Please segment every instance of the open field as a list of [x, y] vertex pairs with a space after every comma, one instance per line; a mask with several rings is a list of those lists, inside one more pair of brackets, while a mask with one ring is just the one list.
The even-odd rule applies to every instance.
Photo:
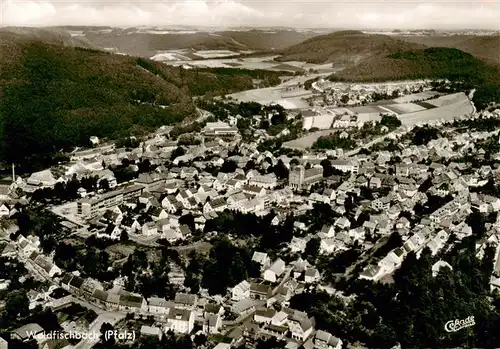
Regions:
[[263, 69], [268, 70], [298, 72], [306, 72], [312, 69], [319, 73], [330, 74], [335, 71], [331, 64], [314, 64], [296, 61], [292, 61], [284, 63], [273, 60], [279, 56], [271, 55], [256, 57], [235, 57], [242, 53], [224, 50], [203, 51], [181, 50], [172, 50], [170, 51], [162, 51], [157, 53], [150, 58], [168, 65], [177, 66], [204, 68], [221, 68]]
[[439, 98], [427, 101], [426, 102], [437, 107], [441, 107], [453, 104], [459, 102], [460, 102], [468, 98], [462, 93], [455, 93], [457, 94], [452, 94], [439, 97]]
[[236, 56], [240, 55], [240, 52], [236, 52], [228, 50], [200, 50], [202, 51], [197, 51], [193, 53], [193, 54], [202, 58], [210, 58], [229, 57]]
[[300, 138], [290, 141], [283, 143], [283, 147], [287, 148], [303, 150], [303, 149], [310, 148], [318, 138], [322, 136], [326, 136], [332, 133], [334, 131], [332, 130], [320, 130], [322, 131], [317, 131]]
[[[437, 104], [442, 104], [445, 106], [413, 113], [400, 115], [399, 117], [403, 125], [410, 126], [416, 125], [422, 123], [426, 123], [443, 120], [444, 121], [451, 121], [457, 118], [470, 115], [474, 111], [474, 107], [465, 94], [459, 92], [459, 94], [441, 97], [432, 101], [437, 101]], [[451, 101], [453, 103], [444, 104]]]
[[384, 108], [388, 109], [398, 114], [404, 114], [417, 112], [426, 110], [429, 108], [426, 108], [420, 105], [412, 103], [400, 103], [396, 104], [384, 105]]
[[312, 75], [300, 76], [295, 76], [284, 81], [279, 85], [274, 87], [249, 90], [228, 95], [231, 98], [240, 102], [247, 102], [254, 101], [263, 104], [268, 104], [272, 103], [279, 104], [286, 109], [297, 109], [308, 108], [309, 104], [305, 99], [312, 96], [312, 92], [297, 86], [308, 80], [317, 76], [322, 76], [325, 74], [310, 74]]
[[435, 91], [425, 91], [423, 92], [406, 95], [392, 100], [396, 103], [407, 103], [424, 100], [437, 96], [438, 96], [443, 94]]
[[281, 88], [273, 87], [271, 88], [266, 88], [249, 90], [242, 92], [237, 93], [230, 95], [232, 99], [242, 102], [246, 102], [255, 101], [262, 104], [267, 104], [274, 103], [282, 105], [286, 109], [308, 108], [308, 103], [303, 99], [312, 95], [313, 94], [305, 90], [303, 94], [299, 97], [287, 97], [284, 95], [285, 89]]
[[306, 129], [314, 128], [323, 129], [329, 129], [331, 126], [335, 117], [335, 115], [332, 111], [328, 110], [327, 111], [315, 116], [309, 117], [305, 117], [304, 119], [304, 123], [303, 127]]
[[[474, 107], [464, 92], [440, 97], [432, 100], [433, 104], [439, 107], [429, 109], [410, 103], [406, 103], [391, 105], [392, 109], [387, 108], [390, 106], [377, 106], [373, 105], [360, 107], [331, 109], [332, 112], [341, 113], [346, 110], [358, 113], [358, 122], [375, 121], [380, 120], [379, 113], [394, 109], [399, 108], [399, 111], [408, 111], [405, 113], [400, 113], [399, 118], [404, 126], [413, 126], [425, 123], [431, 123], [441, 121], [451, 121], [455, 119], [470, 115], [474, 111]], [[323, 130], [312, 133], [298, 139], [286, 142], [282, 146], [294, 149], [303, 149], [310, 148], [319, 137], [327, 135], [334, 131], [333, 130]], [[411, 111], [420, 108], [420, 111]], [[310, 125], [312, 120], [307, 120]]]

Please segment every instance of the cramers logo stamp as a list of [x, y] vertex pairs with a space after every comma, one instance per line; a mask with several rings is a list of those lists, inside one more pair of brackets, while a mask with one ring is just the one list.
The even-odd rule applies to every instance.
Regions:
[[456, 332], [464, 328], [474, 326], [475, 324], [474, 316], [470, 316], [465, 319], [460, 320], [456, 319], [457, 320], [451, 320], [446, 323], [444, 327], [447, 332]]

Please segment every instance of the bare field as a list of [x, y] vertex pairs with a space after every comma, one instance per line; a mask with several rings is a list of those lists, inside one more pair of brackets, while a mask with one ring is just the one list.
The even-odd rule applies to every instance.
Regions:
[[431, 98], [435, 96], [437, 96], [441, 95], [441, 93], [433, 91], [425, 91], [423, 92], [406, 95], [405, 96], [394, 99], [393, 101], [397, 103], [408, 103], [416, 101], [419, 101]]
[[401, 103], [397, 104], [385, 105], [384, 108], [386, 108], [395, 112], [398, 114], [404, 114], [418, 112], [427, 110], [428, 108], [412, 103]]
[[324, 130], [320, 131], [314, 132], [306, 136], [290, 141], [283, 143], [283, 147], [294, 149], [303, 149], [310, 148], [319, 137], [324, 136], [331, 134], [335, 130]]
[[[257, 69], [278, 71], [301, 72], [305, 72], [311, 69], [315, 70], [324, 74], [330, 74], [337, 70], [330, 64], [313, 64], [302, 62], [294, 61], [283, 63], [274, 61], [277, 55], [257, 57], [238, 57], [240, 53], [226, 50], [200, 51], [191, 52], [188, 50], [173, 50], [159, 52], [150, 58], [156, 60], [168, 65], [177, 66], [188, 66], [200, 68], [228, 68], [235, 67], [245, 69]], [[201, 60], [195, 58], [203, 58]]]
[[[470, 115], [474, 110], [473, 106], [465, 94], [460, 93], [455, 95], [445, 96], [437, 99], [438, 103], [445, 103], [449, 101], [454, 101], [453, 103], [436, 108], [414, 113], [400, 115], [399, 117], [403, 125], [412, 126], [421, 123], [426, 123], [440, 120], [451, 121], [457, 118]], [[443, 101], [438, 101], [442, 98], [446, 99]]]
[[289, 109], [308, 108], [308, 103], [302, 98], [307, 98], [313, 94], [305, 90], [300, 94], [300, 97], [284, 97], [283, 93], [287, 92], [282, 89], [274, 87], [270, 88], [266, 88], [249, 90], [229, 95], [231, 98], [241, 102], [249, 102], [253, 101], [257, 102], [261, 104], [269, 104], [274, 103], [282, 105], [285, 109]]

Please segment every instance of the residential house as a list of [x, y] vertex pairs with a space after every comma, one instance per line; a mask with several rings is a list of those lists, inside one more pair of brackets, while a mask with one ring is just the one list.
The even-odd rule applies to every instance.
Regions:
[[335, 222], [335, 226], [339, 227], [341, 229], [349, 229], [351, 224], [349, 220], [345, 217], [339, 217]]
[[288, 318], [287, 323], [288, 323], [288, 327], [291, 333], [291, 337], [296, 340], [303, 342], [310, 336], [314, 328], [314, 324], [313, 319], [308, 317], [307, 313], [288, 308], [285, 308], [284, 311], [288, 314]]
[[220, 315], [218, 314], [214, 314], [208, 313], [204, 315], [203, 329], [204, 333], [209, 334], [215, 334], [219, 333], [222, 327], [222, 319]]
[[168, 314], [169, 309], [172, 305], [171, 302], [167, 302], [164, 298], [154, 297], [152, 297], [148, 299], [147, 306], [148, 312], [151, 313], [160, 315], [164, 315]]
[[268, 269], [264, 271], [264, 273], [263, 278], [268, 281], [273, 282], [277, 282], [280, 277], [284, 273], [286, 265], [284, 261], [282, 259], [278, 258]]
[[175, 303], [175, 307], [179, 309], [184, 309], [193, 310], [197, 307], [198, 299], [197, 295], [193, 294], [180, 293], [176, 293], [174, 303]]
[[251, 284], [250, 282], [250, 297], [251, 299], [260, 300], [266, 300], [271, 297], [272, 289], [269, 285], [264, 284], [260, 284], [252, 282]]
[[259, 252], [255, 251], [252, 257], [252, 261], [258, 263], [261, 267], [261, 269], [267, 268], [270, 264], [270, 259], [267, 254], [268, 253]]
[[162, 332], [160, 328], [158, 327], [142, 325], [140, 331], [141, 336], [150, 336], [155, 337], [159, 339], [161, 339], [162, 335]]
[[249, 185], [254, 186], [260, 187], [268, 189], [273, 189], [277, 186], [278, 182], [276, 175], [273, 173], [269, 174], [263, 175], [256, 175], [249, 179]]
[[432, 276], [435, 277], [436, 277], [439, 272], [442, 268], [448, 268], [449, 270], [453, 270], [452, 266], [448, 263], [446, 261], [440, 260], [433, 264], [432, 268]]
[[203, 207], [203, 211], [204, 213], [217, 212], [221, 212], [228, 208], [226, 200], [222, 197], [218, 197], [220, 198], [216, 198], [209, 200], [211, 201], [207, 201]]
[[119, 297], [118, 309], [122, 311], [128, 312], [132, 312], [147, 311], [147, 304], [144, 298], [140, 295], [127, 292], [123, 292]]
[[231, 295], [232, 293], [232, 297], [231, 299], [235, 301], [241, 301], [241, 300], [250, 298], [250, 284], [248, 281], [244, 280], [232, 288]]
[[194, 327], [195, 317], [194, 311], [185, 309], [180, 309], [175, 307], [170, 309], [167, 318], [167, 323], [165, 328], [167, 331], [171, 330], [177, 333], [186, 334], [191, 333]]
[[314, 338], [310, 338], [308, 341], [303, 344], [304, 349], [341, 349], [343, 344], [342, 340], [323, 330], [319, 330], [315, 332]]
[[258, 309], [254, 314], [254, 318], [253, 316], [254, 322], [255, 322], [259, 324], [270, 324], [272, 320], [273, 317], [275, 316], [276, 312], [274, 309], [269, 309], [265, 308], [267, 309]]
[[320, 274], [319, 272], [316, 268], [312, 267], [306, 269], [304, 276], [304, 282], [307, 283], [314, 283], [320, 280]]
[[255, 301], [251, 299], [243, 299], [231, 305], [231, 312], [232, 312], [239, 315], [240, 316], [244, 316], [249, 314], [254, 311], [255, 311]]
[[258, 197], [262, 197], [266, 195], [266, 189], [263, 187], [254, 186], [250, 185], [245, 185], [242, 187], [243, 193], [244, 193], [249, 195]]

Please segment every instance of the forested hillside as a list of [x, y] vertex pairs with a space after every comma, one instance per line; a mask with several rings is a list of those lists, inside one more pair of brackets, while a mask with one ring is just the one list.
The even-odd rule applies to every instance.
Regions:
[[330, 76], [331, 81], [359, 81], [374, 82], [396, 80], [429, 78], [434, 79], [446, 79], [463, 82], [463, 88], [468, 89], [476, 88], [477, 90], [474, 101], [481, 110], [491, 101], [500, 101], [500, 69], [496, 66], [487, 64], [468, 53], [452, 48], [427, 48], [420, 50], [414, 50], [394, 53], [383, 57], [376, 57], [362, 61], [361, 63]]
[[335, 65], [344, 65], [348, 66], [359, 62], [365, 59], [373, 57], [378, 57], [398, 52], [421, 48], [423, 48], [423, 45], [405, 42], [386, 35], [372, 34], [366, 34], [362, 32], [350, 30], [352, 31], [341, 31], [315, 37], [307, 40], [301, 43], [290, 47], [282, 51], [283, 56], [277, 59], [281, 61], [290, 61], [295, 60], [321, 64], [322, 63], [332, 63]]
[[82, 48], [78, 48], [8, 36], [0, 36], [0, 132], [2, 160], [11, 161], [25, 161], [33, 154], [47, 154], [87, 143], [90, 136], [117, 138], [124, 135], [149, 131], [161, 125], [173, 124], [193, 115], [195, 111], [192, 95], [227, 93], [253, 88], [253, 79], [259, 78], [265, 85], [279, 82], [278, 76], [283, 73], [225, 69], [224, 71], [206, 69], [199, 71], [168, 67], [157, 62]]

